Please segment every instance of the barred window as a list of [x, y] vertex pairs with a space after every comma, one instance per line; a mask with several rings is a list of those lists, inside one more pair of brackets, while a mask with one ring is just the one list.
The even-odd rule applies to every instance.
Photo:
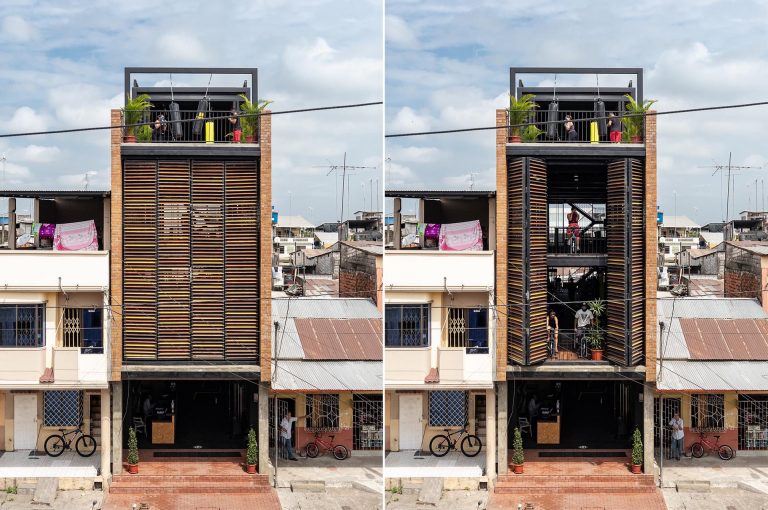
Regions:
[[45, 304], [33, 304], [31, 305], [0, 305], [0, 347], [42, 347], [44, 343], [44, 324]]
[[724, 394], [693, 394], [691, 397], [691, 426], [693, 430], [706, 432], [709, 431], [721, 431], [725, 429], [724, 416], [725, 416], [724, 399]]
[[335, 431], [339, 430], [339, 419], [340, 415], [339, 406], [339, 394], [311, 394], [307, 395], [306, 406], [306, 427], [309, 432], [331, 431]]
[[463, 391], [431, 391], [429, 395], [429, 420], [430, 426], [437, 427], [441, 426], [448, 427], [460, 427], [466, 425], [467, 411], [467, 393]]
[[82, 421], [82, 392], [78, 391], [44, 391], [44, 426], [49, 427], [79, 426]]
[[450, 308], [448, 319], [448, 347], [465, 347], [467, 354], [488, 354], [488, 310], [481, 308]]
[[426, 347], [430, 346], [429, 333], [429, 304], [421, 304], [417, 305], [385, 305], [385, 346], [390, 347]]
[[83, 354], [99, 354], [103, 353], [103, 338], [102, 321], [103, 311], [99, 308], [86, 309], [82, 308], [64, 308], [63, 332], [64, 347], [80, 347]]

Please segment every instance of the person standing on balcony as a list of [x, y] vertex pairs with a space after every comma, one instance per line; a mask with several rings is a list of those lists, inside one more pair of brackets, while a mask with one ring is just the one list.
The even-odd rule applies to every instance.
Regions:
[[575, 314], [575, 322], [576, 326], [575, 331], [576, 337], [578, 342], [584, 342], [584, 338], [586, 331], [592, 324], [594, 320], [594, 316], [591, 310], [589, 310], [586, 303], [582, 303], [581, 307]]
[[675, 411], [669, 425], [672, 429], [672, 438], [671, 457], [679, 461], [681, 458], [681, 453], [683, 448], [684, 432], [684, 424], [679, 414], [679, 412]]
[[612, 113], [608, 113], [608, 124], [610, 139], [611, 143], [620, 143], [622, 137], [621, 122], [620, 118], [611, 112]]
[[239, 114], [235, 108], [233, 107], [230, 112], [230, 116], [228, 120], [231, 128], [233, 129], [233, 142], [238, 143], [241, 141], [242, 130], [241, 121]]
[[572, 235], [575, 236], [575, 251], [578, 252], [580, 251], [580, 234], [579, 221], [580, 217], [575, 207], [571, 206], [571, 212], [567, 214], [568, 227], [566, 231], [566, 244], [568, 244], [570, 240]]
[[547, 328], [548, 340], [551, 334], [553, 336], [553, 355], [557, 355], [558, 351], [559, 325], [557, 316], [555, 311], [551, 310], [547, 319]]
[[575, 142], [578, 138], [578, 134], [575, 128], [575, 126], [571, 116], [566, 114], [565, 118], [564, 127], [565, 128], [567, 141], [571, 142]]

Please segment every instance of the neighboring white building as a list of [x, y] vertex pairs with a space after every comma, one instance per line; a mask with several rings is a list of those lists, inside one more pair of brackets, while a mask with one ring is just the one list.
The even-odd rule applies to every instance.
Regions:
[[[73, 430], [82, 422], [84, 432], [95, 436], [97, 449], [94, 459], [101, 457], [101, 472], [110, 473], [110, 435], [109, 364], [111, 311], [109, 307], [110, 270], [110, 253], [104, 246], [105, 238], [109, 243], [110, 201], [108, 191], [68, 191], [64, 192], [4, 191], [2, 195], [9, 197], [11, 224], [16, 199], [32, 199], [34, 235], [24, 233], [0, 251], [0, 451], [43, 450], [47, 438], [61, 429]], [[41, 224], [56, 225], [54, 240], [48, 236], [54, 229]], [[91, 479], [96, 479], [97, 473], [94, 465]]]
[[279, 265], [289, 265], [291, 262], [291, 254], [297, 251], [309, 248], [313, 248], [315, 243], [314, 226], [307, 220], [300, 216], [280, 216], [277, 223], [274, 227], [274, 252], [277, 256]]
[[665, 216], [662, 223], [658, 224], [659, 235], [658, 239], [659, 245], [659, 254], [663, 257], [664, 265], [670, 266], [677, 263], [678, 253], [690, 249], [699, 247], [699, 237], [701, 230], [701, 226], [686, 216]]

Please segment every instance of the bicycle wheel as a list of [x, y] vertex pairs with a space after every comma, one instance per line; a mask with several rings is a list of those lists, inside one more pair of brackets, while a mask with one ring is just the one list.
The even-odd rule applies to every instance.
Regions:
[[52, 457], [56, 457], [60, 456], [63, 452], [65, 448], [65, 438], [60, 435], [53, 435], [45, 440], [44, 447], [46, 454]]
[[698, 442], [691, 444], [691, 453], [693, 457], [697, 458], [701, 458], [704, 454], [704, 448], [702, 444]]
[[430, 451], [433, 456], [440, 457], [445, 456], [448, 452], [450, 448], [450, 441], [447, 435], [435, 435], [430, 442]]
[[464, 455], [468, 457], [473, 457], [479, 454], [482, 448], [481, 440], [475, 435], [470, 434], [465, 437], [464, 438], [461, 443], [461, 450]]
[[720, 445], [718, 449], [718, 453], [719, 457], [723, 460], [729, 460], [734, 457], [734, 453], [733, 448], [727, 445]]
[[78, 454], [83, 457], [88, 457], [92, 455], [96, 450], [96, 442], [92, 435], [84, 434], [75, 442], [75, 448]]
[[336, 445], [333, 449], [333, 453], [334, 457], [338, 460], [343, 460], [347, 458], [349, 454], [348, 450], [345, 446], [341, 445]]
[[319, 449], [318, 445], [314, 442], [311, 442], [306, 445], [306, 452], [308, 457], [312, 458], [316, 458], [319, 454]]

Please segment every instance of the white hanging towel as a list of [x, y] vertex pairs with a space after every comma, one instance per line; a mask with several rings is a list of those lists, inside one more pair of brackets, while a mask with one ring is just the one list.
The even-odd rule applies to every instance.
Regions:
[[483, 251], [482, 229], [479, 220], [465, 222], [448, 224], [442, 224], [440, 228], [439, 243], [440, 250], [447, 251]]
[[54, 251], [98, 251], [98, 236], [94, 220], [62, 224], [57, 224], [54, 236]]

